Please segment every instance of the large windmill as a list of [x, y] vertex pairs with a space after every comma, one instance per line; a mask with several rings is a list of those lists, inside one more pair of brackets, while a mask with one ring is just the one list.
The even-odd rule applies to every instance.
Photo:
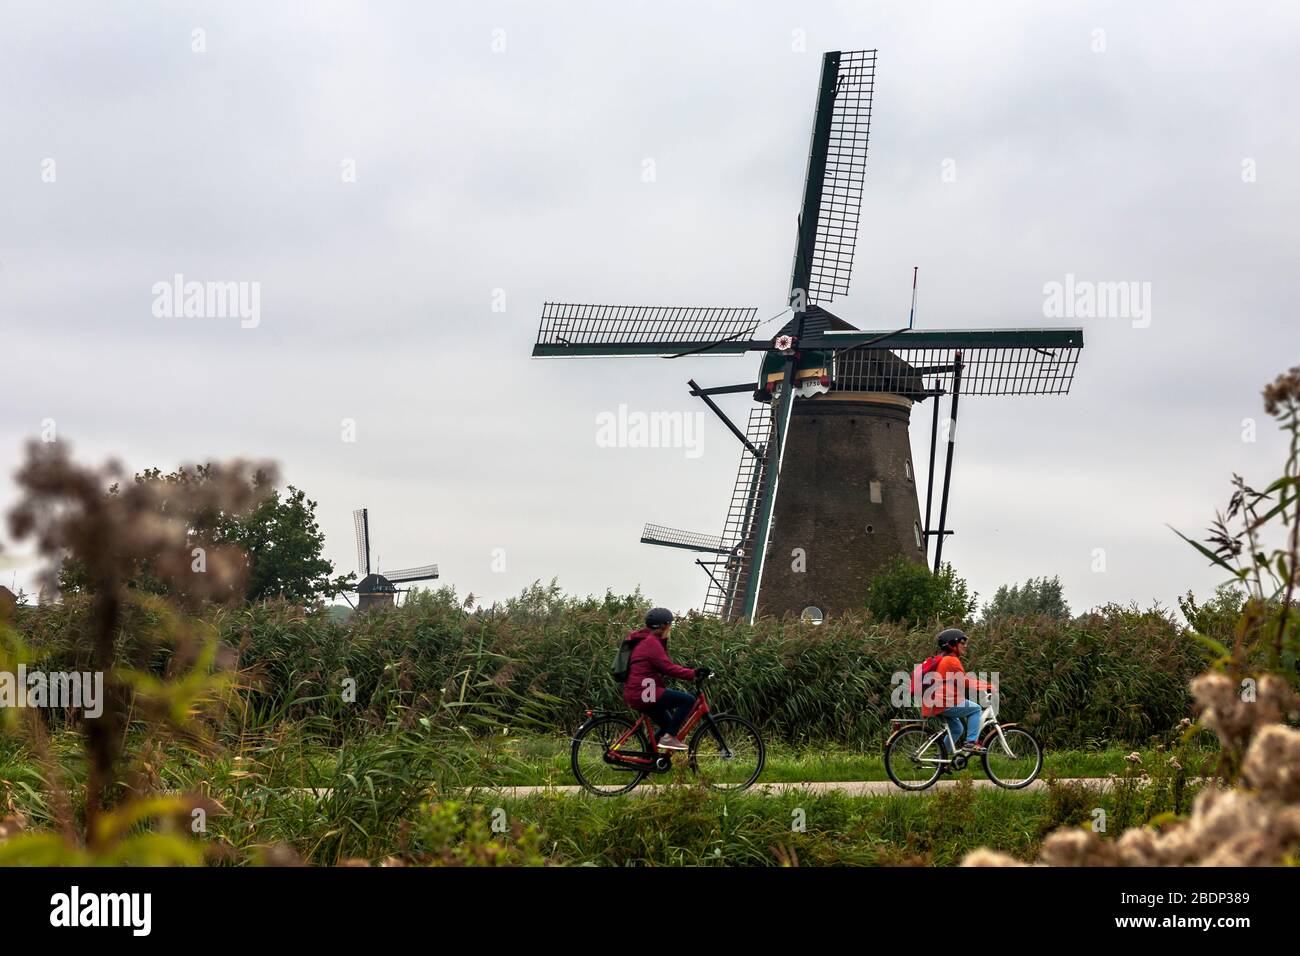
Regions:
[[[707, 554], [696, 562], [710, 576], [704, 611], [729, 618], [793, 612], [811, 620], [861, 606], [871, 577], [883, 563], [898, 556], [925, 563], [934, 539], [934, 568], [939, 568], [945, 537], [958, 401], [964, 395], [1067, 394], [1084, 339], [1080, 329], [917, 330], [860, 330], [822, 307], [847, 293], [860, 218], [875, 71], [875, 51], [827, 52], [823, 58], [787, 305], [793, 316], [771, 339], [758, 337], [757, 309], [545, 304], [533, 353], [535, 357], [645, 356], [763, 353], [757, 381], [705, 389], [689, 380], [689, 390], [717, 414], [741, 443], [741, 458], [721, 535], [713, 536], [646, 524], [641, 541]], [[923, 524], [908, 430], [913, 404], [927, 399], [933, 402], [926, 505]], [[949, 396], [945, 460], [937, 527], [932, 525], [935, 460], [939, 436], [940, 397]], [[743, 429], [729, 419], [711, 396], [750, 392], [755, 400]]]
[[394, 605], [395, 595], [410, 590], [396, 587], [400, 584], [438, 579], [438, 566], [433, 564], [389, 572], [380, 573], [372, 571], [368, 509], [363, 508], [353, 511], [358, 557], [358, 573], [360, 577], [356, 590], [358, 597], [358, 610], [364, 610], [377, 605]]

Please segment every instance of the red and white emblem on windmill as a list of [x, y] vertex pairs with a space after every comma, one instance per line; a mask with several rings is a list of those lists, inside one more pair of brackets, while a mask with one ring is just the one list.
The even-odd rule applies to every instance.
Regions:
[[790, 355], [794, 352], [796, 341], [794, 336], [787, 334], [782, 334], [775, 339], [774, 348], [786, 355]]

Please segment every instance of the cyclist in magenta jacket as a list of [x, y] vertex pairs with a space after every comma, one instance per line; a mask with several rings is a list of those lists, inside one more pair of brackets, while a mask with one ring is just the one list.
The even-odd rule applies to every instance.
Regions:
[[666, 679], [694, 680], [708, 670], [703, 668], [689, 668], [674, 663], [668, 655], [667, 646], [673, 615], [665, 608], [655, 608], [646, 613], [645, 628], [630, 633], [628, 639], [637, 642], [633, 648], [623, 694], [625, 703], [634, 710], [647, 714], [661, 729], [658, 747], [669, 750], [686, 750], [687, 746], [674, 735], [695, 704], [695, 695], [666, 687]]

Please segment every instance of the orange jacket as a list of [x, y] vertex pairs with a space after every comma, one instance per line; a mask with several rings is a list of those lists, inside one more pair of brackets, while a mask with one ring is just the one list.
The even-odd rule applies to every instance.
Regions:
[[980, 681], [972, 675], [965, 675], [965, 668], [957, 655], [945, 655], [940, 661], [936, 669], [922, 678], [921, 690], [923, 703], [922, 715], [927, 717], [934, 716], [962, 702], [960, 692], [962, 684], [977, 691], [991, 691], [995, 689], [991, 683]]

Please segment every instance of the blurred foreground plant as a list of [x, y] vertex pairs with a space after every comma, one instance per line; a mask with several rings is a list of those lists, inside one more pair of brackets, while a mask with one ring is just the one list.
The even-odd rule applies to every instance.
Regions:
[[[146, 739], [177, 738], [201, 747], [210, 740], [199, 716], [208, 704], [221, 697], [228, 683], [217, 667], [217, 635], [170, 601], [129, 591], [127, 577], [131, 569], [147, 562], [153, 576], [187, 603], [230, 600], [240, 595], [247, 562], [238, 548], [195, 546], [192, 534], [216, 513], [240, 513], [256, 507], [274, 481], [274, 468], [241, 463], [209, 468], [205, 482], [172, 483], [150, 480], [121, 484], [123, 472], [115, 462], [97, 470], [72, 463], [65, 443], [30, 443], [16, 478], [22, 496], [9, 515], [10, 532], [16, 540], [32, 539], [46, 564], [42, 579], [53, 589], [64, 561], [74, 561], [82, 568], [92, 595], [90, 664], [103, 681], [102, 713], [79, 715], [88, 771], [77, 808], [49, 750], [40, 711], [4, 709], [4, 731], [26, 733], [54, 792], [54, 829], [0, 835], [0, 864], [195, 864], [203, 861], [203, 846], [189, 837], [219, 805], [198, 794], [158, 796], [146, 754], [131, 755], [123, 750], [128, 720], [147, 723]], [[135, 659], [120, 659], [123, 611], [131, 603], [147, 606], [157, 624], [134, 636]], [[33, 659], [8, 619], [0, 619], [0, 669], [10, 670]], [[167, 647], [167, 663], [161, 678], [151, 672], [152, 650]]]
[[[1260, 492], [1253, 489], [1235, 474], [1228, 509], [1216, 516], [1205, 543], [1184, 538], [1215, 565], [1231, 573], [1231, 583], [1246, 591], [1232, 633], [1232, 647], [1208, 634], [1194, 634], [1216, 656], [1210, 671], [1190, 682], [1202, 724], [1217, 735], [1222, 746], [1217, 785], [1197, 795], [1186, 819], [1172, 819], [1169, 813], [1109, 840], [1089, 830], [1061, 829], [1044, 841], [1039, 860], [1046, 865], [1296, 865], [1300, 860], [1300, 730], [1285, 723], [1300, 716], [1300, 678], [1296, 664], [1300, 643], [1295, 602], [1300, 581], [1300, 369], [1297, 365], [1263, 390], [1265, 409], [1289, 435], [1289, 451], [1281, 475]], [[1020, 865], [1005, 855], [981, 849], [967, 856], [963, 865]], [[1198, 729], [1187, 721], [1187, 737]], [[1282, 538], [1276, 545], [1268, 542], [1273, 534]]]

